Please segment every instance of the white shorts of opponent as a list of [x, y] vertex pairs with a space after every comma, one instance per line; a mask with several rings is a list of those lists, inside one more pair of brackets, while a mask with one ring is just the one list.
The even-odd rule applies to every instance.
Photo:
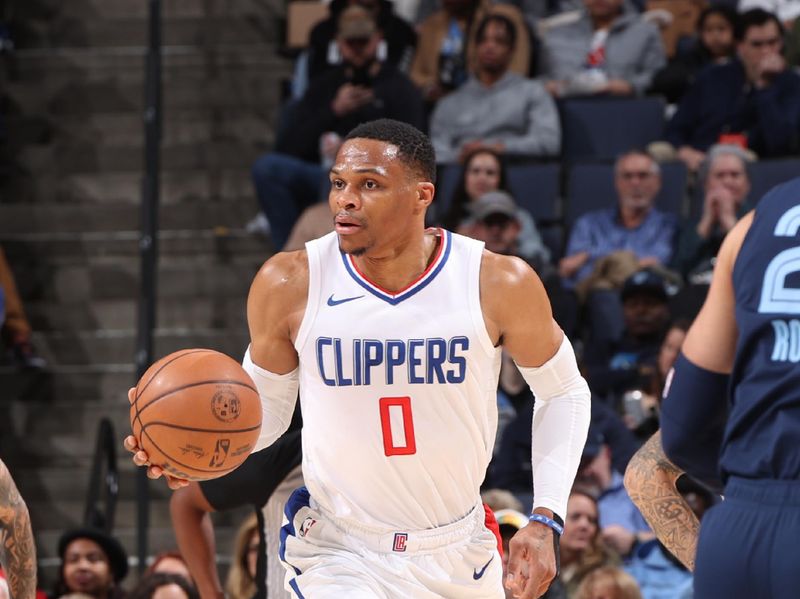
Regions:
[[464, 518], [451, 524], [431, 530], [386, 532], [372, 530], [349, 522], [345, 523], [322, 513], [304, 486], [293, 493], [286, 505], [284, 525], [281, 534], [280, 557], [286, 570], [285, 587], [301, 599], [436, 599], [441, 598], [464, 599], [504, 599], [501, 559], [497, 547], [497, 538], [485, 525], [486, 514], [483, 505], [479, 504]]

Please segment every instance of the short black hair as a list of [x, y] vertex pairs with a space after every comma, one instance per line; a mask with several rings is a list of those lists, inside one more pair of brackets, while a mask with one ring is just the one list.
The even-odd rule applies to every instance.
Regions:
[[727, 21], [734, 32], [736, 31], [736, 27], [739, 20], [738, 15], [735, 9], [726, 5], [715, 4], [707, 7], [701, 12], [697, 22], [697, 32], [701, 33], [707, 19], [712, 16], [717, 15], [721, 17]]
[[476, 31], [476, 40], [479, 44], [483, 40], [487, 28], [490, 23], [494, 22], [503, 26], [507, 33], [510, 47], [513, 50], [516, 46], [517, 31], [515, 26], [511, 19], [505, 15], [497, 13], [490, 13], [481, 19]]
[[782, 39], [784, 31], [782, 24], [776, 15], [772, 13], [759, 8], [755, 8], [740, 14], [734, 32], [735, 39], [740, 42], [743, 41], [748, 30], [753, 27], [760, 27], [770, 22], [774, 22], [778, 29], [779, 33]]
[[379, 119], [361, 124], [349, 132], [344, 141], [359, 138], [369, 139], [386, 142], [398, 147], [400, 159], [425, 180], [435, 183], [436, 177], [436, 166], [435, 153], [431, 141], [426, 135], [410, 124], [391, 119]]

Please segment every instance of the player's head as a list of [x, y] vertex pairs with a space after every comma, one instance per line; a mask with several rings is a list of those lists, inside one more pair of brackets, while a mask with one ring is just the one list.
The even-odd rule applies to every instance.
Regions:
[[383, 119], [362, 124], [351, 131], [342, 143], [330, 172], [331, 188], [329, 199], [341, 251], [355, 255], [362, 255], [373, 250], [393, 248], [423, 234], [425, 213], [433, 199], [435, 175], [435, 155], [429, 139], [422, 133], [410, 125], [389, 119]]

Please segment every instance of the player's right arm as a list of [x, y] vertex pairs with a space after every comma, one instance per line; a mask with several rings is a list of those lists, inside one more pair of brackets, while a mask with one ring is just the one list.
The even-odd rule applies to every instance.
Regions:
[[185, 560], [193, 578], [201, 599], [224, 599], [224, 593], [216, 567], [215, 554], [215, 536], [209, 513], [214, 510], [203, 493], [199, 484], [194, 481], [187, 486], [176, 491], [170, 499], [170, 511], [173, 527], [180, 552]]
[[[254, 379], [262, 404], [262, 430], [253, 452], [270, 445], [288, 428], [296, 401], [298, 356], [293, 344], [305, 310], [308, 290], [308, 264], [305, 249], [294, 252], [276, 254], [265, 263], [254, 278], [247, 300], [247, 316], [251, 339], [243, 366]], [[150, 464], [148, 454], [140, 448], [135, 437], [129, 434], [124, 440], [124, 447], [133, 454], [133, 461], [138, 466], [147, 466], [147, 476], [153, 480], [164, 475], [170, 488], [174, 490], [187, 485], [188, 481], [166, 475], [161, 467]], [[132, 402], [135, 389], [130, 389], [128, 399]]]
[[298, 387], [298, 357], [294, 344], [306, 307], [308, 291], [308, 266], [306, 250], [279, 254], [266, 262], [254, 279], [247, 301], [247, 315], [251, 341], [243, 362], [244, 368], [253, 379], [262, 401], [262, 426], [260, 435], [253, 453], [270, 445], [282, 435], [289, 427], [296, 402]]
[[6, 574], [11, 599], [33, 599], [36, 594], [36, 558], [35, 547], [28, 510], [5, 464], [0, 460], [0, 562]]
[[625, 487], [632, 501], [638, 508], [659, 539], [690, 571], [694, 571], [698, 535], [700, 523], [694, 512], [676, 487], [676, 481], [684, 473], [665, 456], [661, 444], [661, 431], [654, 434], [633, 456], [626, 469], [624, 481]]

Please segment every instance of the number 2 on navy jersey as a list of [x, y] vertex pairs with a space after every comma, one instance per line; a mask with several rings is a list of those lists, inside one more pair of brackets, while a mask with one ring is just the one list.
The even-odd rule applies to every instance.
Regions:
[[[758, 312], [764, 314], [778, 313], [795, 314], [800, 314], [800, 289], [786, 287], [786, 281], [791, 274], [800, 271], [800, 246], [780, 251], [769, 263], [764, 276]], [[797, 235], [800, 228], [800, 206], [794, 206], [782, 215], [775, 226], [774, 235], [778, 237], [793, 237]]]
[[416, 446], [410, 396], [406, 397], [382, 397], [379, 401], [379, 409], [385, 454], [386, 456], [405, 455], [411, 455], [416, 453]]

